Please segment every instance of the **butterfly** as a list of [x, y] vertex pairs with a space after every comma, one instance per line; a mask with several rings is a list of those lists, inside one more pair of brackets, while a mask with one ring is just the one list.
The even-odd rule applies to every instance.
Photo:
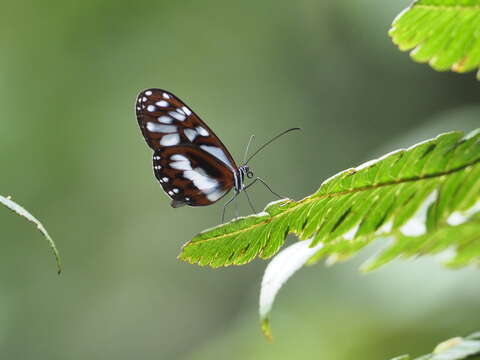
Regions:
[[241, 166], [237, 166], [233, 158], [225, 146], [207, 124], [181, 100], [170, 92], [160, 89], [153, 88], [141, 91], [136, 100], [136, 116], [142, 133], [148, 146], [153, 150], [153, 167], [154, 173], [164, 190], [172, 200], [170, 205], [175, 208], [186, 205], [193, 206], [206, 206], [214, 203], [223, 198], [231, 189], [235, 189], [235, 196], [225, 204], [226, 207], [240, 192], [244, 191], [259, 179], [266, 187], [275, 194], [262, 179], [256, 178], [249, 185], [245, 185], [245, 178], [252, 178], [253, 174], [247, 163], [252, 157], [272, 141], [287, 132], [298, 128], [290, 129], [276, 137], [260, 148]]

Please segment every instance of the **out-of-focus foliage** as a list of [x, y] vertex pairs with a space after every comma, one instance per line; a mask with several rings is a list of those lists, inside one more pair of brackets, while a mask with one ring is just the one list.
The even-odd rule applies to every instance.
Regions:
[[439, 344], [431, 354], [425, 355], [414, 359], [407, 355], [397, 357], [390, 360], [464, 360], [462, 359], [476, 360], [480, 359], [480, 333], [475, 333], [464, 338], [460, 337], [453, 338]]
[[0, 195], [0, 203], [7, 207], [9, 209], [31, 222], [35, 224], [37, 228], [43, 235], [46, 239], [48, 243], [51, 248], [56, 260], [58, 273], [60, 273], [62, 268], [59, 253], [54, 242], [40, 221], [36, 219], [33, 215], [24, 208], [12, 200], [8, 197], [4, 197]]
[[338, 259], [347, 259], [376, 238], [388, 238], [394, 241], [363, 269], [371, 270], [399, 256], [415, 256], [436, 253], [447, 248], [455, 249], [456, 255], [448, 264], [452, 266], [464, 266], [479, 262], [479, 220], [477, 214], [480, 210], [480, 131], [475, 131], [463, 137], [461, 132], [448, 133], [405, 150], [396, 151], [381, 158], [344, 171], [326, 180], [316, 193], [299, 201], [285, 200], [269, 204], [262, 213], [236, 220], [201, 233], [185, 245], [180, 256], [181, 260], [214, 267], [245, 264], [257, 256], [268, 258], [277, 252], [284, 242], [287, 234], [292, 233], [298, 236], [301, 240], [313, 237], [311, 247], [319, 243], [325, 244], [314, 257], [334, 256]]
[[[410, 7], [405, 10], [395, 19], [389, 32], [394, 42], [403, 51], [414, 49], [410, 54], [413, 59], [418, 62], [428, 62], [433, 69], [440, 71], [450, 70], [461, 73], [467, 72], [477, 69], [480, 63], [480, 38], [478, 34], [480, 23], [480, 0], [416, 0]], [[476, 77], [480, 80], [480, 71]]]

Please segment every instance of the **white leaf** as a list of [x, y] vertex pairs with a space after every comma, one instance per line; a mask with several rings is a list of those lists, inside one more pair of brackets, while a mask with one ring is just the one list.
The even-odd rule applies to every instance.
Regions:
[[268, 322], [268, 317], [276, 296], [283, 284], [315, 254], [324, 245], [321, 243], [313, 247], [310, 247], [313, 238], [308, 240], [300, 241], [286, 248], [277, 254], [268, 265], [263, 276], [260, 293], [259, 309], [260, 319], [262, 323], [262, 329], [267, 337], [271, 338]]

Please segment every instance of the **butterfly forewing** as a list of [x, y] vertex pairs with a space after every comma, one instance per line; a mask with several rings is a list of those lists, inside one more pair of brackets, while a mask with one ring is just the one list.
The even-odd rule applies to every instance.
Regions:
[[137, 98], [136, 107], [137, 119], [143, 135], [149, 147], [154, 150], [153, 160], [154, 172], [166, 193], [172, 198], [172, 206], [176, 207], [184, 205], [197, 206], [208, 205], [220, 199], [233, 187], [234, 177], [237, 167], [231, 155], [215, 134], [193, 111], [174, 95], [169, 92], [159, 89], [148, 89], [141, 92]]
[[224, 145], [211, 129], [186, 105], [172, 93], [159, 89], [149, 89], [140, 93], [137, 98], [137, 119], [145, 139], [147, 143], [152, 149], [156, 150], [165, 146], [171, 146], [183, 144], [191, 144], [197, 146], [223, 161], [229, 167], [233, 170], [236, 169], [236, 165], [232, 157]]

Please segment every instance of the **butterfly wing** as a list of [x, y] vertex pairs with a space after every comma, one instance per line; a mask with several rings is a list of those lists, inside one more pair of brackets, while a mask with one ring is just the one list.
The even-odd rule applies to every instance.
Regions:
[[188, 107], [179, 99], [169, 92], [159, 89], [148, 89], [141, 92], [137, 97], [136, 108], [137, 119], [143, 135], [149, 147], [154, 150], [153, 161], [155, 175], [168, 195], [173, 199], [171, 204], [174, 208], [183, 205], [198, 206], [208, 205], [219, 200], [233, 187], [237, 167], [232, 157], [224, 145], [211, 129]]
[[234, 172], [237, 168], [234, 160], [224, 145], [212, 130], [187, 106], [181, 100], [171, 93], [160, 89], [148, 89], [140, 93], [137, 98], [136, 109], [137, 119], [143, 135], [147, 143], [153, 150], [157, 150], [163, 147], [188, 144], [193, 145], [209, 153], [223, 162]]
[[234, 182], [233, 173], [219, 160], [215, 157], [204, 151], [200, 150], [196, 147], [191, 145], [182, 145], [162, 148], [154, 152], [153, 159], [153, 164], [155, 175], [165, 191], [172, 198], [171, 207], [179, 207], [184, 205], [197, 206], [202, 206], [209, 205], [217, 201], [227, 194], [232, 187]]

